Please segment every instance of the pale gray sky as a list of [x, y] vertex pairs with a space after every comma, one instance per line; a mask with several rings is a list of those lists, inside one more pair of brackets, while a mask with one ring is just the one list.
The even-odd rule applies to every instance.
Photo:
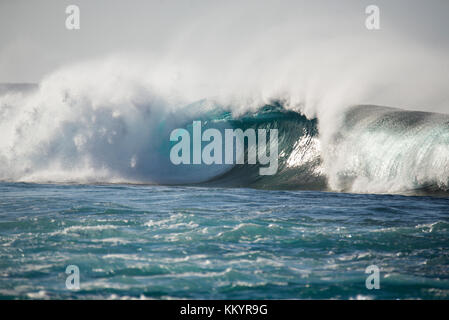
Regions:
[[[400, 39], [419, 47], [430, 48], [440, 55], [449, 57], [449, 0], [417, 1], [362, 0], [358, 1], [251, 1], [247, 0], [235, 1], [191, 0], [165, 1], [133, 0], [129, 1], [107, 0], [38, 0], [34, 1], [18, 0], [0, 0], [0, 82], [36, 82], [45, 74], [70, 62], [100, 57], [115, 52], [134, 52], [161, 55], [170, 54], [174, 51], [182, 52], [184, 56], [201, 57], [214, 57], [218, 62], [233, 52], [244, 52], [254, 38], [263, 39], [269, 46], [273, 38], [282, 38], [293, 46], [307, 46], [310, 38], [354, 38], [354, 48], [358, 37], [371, 37], [374, 44], [379, 42], [379, 51]], [[377, 4], [381, 10], [381, 30], [373, 33], [366, 30], [364, 23], [366, 17], [364, 10], [368, 4]], [[65, 28], [65, 8], [71, 4], [79, 5], [81, 12], [81, 30], [71, 32]], [[287, 44], [282, 50], [288, 49]]]

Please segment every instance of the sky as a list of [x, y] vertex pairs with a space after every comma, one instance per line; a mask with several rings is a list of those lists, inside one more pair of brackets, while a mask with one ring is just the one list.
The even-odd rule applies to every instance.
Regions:
[[[268, 43], [274, 38], [284, 37], [293, 47], [304, 40], [304, 33], [310, 37], [347, 37], [364, 34], [368, 37], [386, 39], [395, 34], [410, 42], [437, 50], [447, 54], [449, 45], [449, 1], [430, 1], [284, 1], [215, 1], [197, 0], [159, 1], [75, 0], [38, 0], [34, 1], [18, 0], [0, 0], [0, 82], [36, 82], [45, 74], [67, 63], [104, 55], [114, 52], [137, 52], [163, 55], [179, 47], [187, 55], [196, 53], [198, 49], [219, 60], [223, 58], [223, 51], [241, 50], [250, 45], [251, 39], [261, 38]], [[364, 27], [365, 7], [370, 4], [378, 5], [381, 11], [381, 28], [374, 36]], [[80, 7], [81, 30], [66, 30], [65, 25], [66, 16], [65, 9], [70, 3]]]

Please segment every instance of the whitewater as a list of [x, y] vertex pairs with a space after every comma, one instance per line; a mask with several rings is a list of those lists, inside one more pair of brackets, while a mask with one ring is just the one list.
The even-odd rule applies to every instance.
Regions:
[[[422, 192], [446, 193], [449, 189], [449, 116], [441, 113], [415, 111], [372, 105], [345, 105], [325, 100], [315, 104], [289, 92], [265, 95], [248, 89], [248, 93], [229, 91], [198, 97], [205, 90], [195, 90], [190, 78], [184, 79], [177, 72], [161, 66], [142, 63], [138, 64], [114, 57], [105, 60], [80, 63], [51, 73], [35, 86], [10, 86], [0, 94], [0, 116], [2, 138], [0, 142], [0, 180], [7, 182], [99, 183], [132, 183], [177, 185], [194, 184], [281, 189], [336, 191], [364, 193], [389, 193], [418, 194]], [[279, 169], [273, 177], [259, 177], [257, 165], [174, 165], [169, 161], [170, 132], [176, 128], [188, 128], [194, 120], [202, 120], [206, 126], [213, 128], [279, 129]]]

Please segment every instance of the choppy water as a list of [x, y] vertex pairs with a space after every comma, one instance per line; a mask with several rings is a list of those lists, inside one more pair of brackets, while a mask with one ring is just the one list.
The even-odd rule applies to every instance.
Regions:
[[[218, 299], [387, 298], [449, 298], [449, 198], [411, 197], [392, 195], [373, 195], [294, 191], [122, 185], [56, 185], [1, 183], [0, 188], [0, 298], [181, 298]], [[364, 268], [374, 264], [380, 267], [380, 290], [366, 290]], [[77, 265], [80, 270], [80, 291], [69, 291], [65, 286], [67, 265]]]

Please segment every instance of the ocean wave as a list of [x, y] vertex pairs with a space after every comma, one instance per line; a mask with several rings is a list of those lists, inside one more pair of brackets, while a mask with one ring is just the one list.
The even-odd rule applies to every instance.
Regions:
[[[76, 84], [66, 79], [67, 73], [54, 73], [36, 87], [4, 90], [0, 95], [0, 123], [2, 138], [0, 142], [0, 180], [10, 182], [119, 183], [181, 184], [228, 187], [247, 187], [267, 189], [293, 189], [372, 193], [449, 193], [449, 116], [435, 113], [410, 111], [387, 107], [360, 105], [342, 110], [329, 130], [329, 121], [323, 123], [320, 118], [306, 117], [297, 106], [290, 105], [288, 96], [274, 98], [256, 107], [252, 104], [245, 108], [240, 105], [226, 104], [210, 98], [192, 102], [149, 83], [140, 83], [137, 78], [124, 79], [119, 72], [105, 83], [98, 85], [96, 79], [76, 78]], [[186, 165], [175, 165], [170, 162], [170, 132], [176, 128], [190, 128], [193, 120], [201, 120], [205, 128], [279, 129], [279, 164], [277, 174], [270, 176], [260, 176], [258, 164]], [[121, 88], [114, 91], [109, 88]]]

